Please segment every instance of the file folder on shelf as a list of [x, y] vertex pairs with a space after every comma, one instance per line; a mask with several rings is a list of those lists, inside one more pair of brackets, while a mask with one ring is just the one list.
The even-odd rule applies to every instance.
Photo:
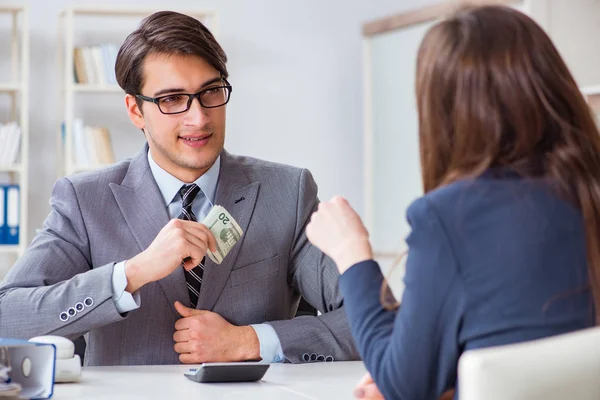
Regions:
[[6, 212], [7, 212], [5, 192], [5, 186], [0, 184], [0, 245], [5, 244], [6, 238], [7, 233], [6, 232], [7, 227], [6, 226]]
[[4, 187], [5, 197], [4, 206], [6, 210], [4, 239], [4, 244], [13, 245], [19, 245], [20, 221], [20, 189], [18, 185], [6, 185]]

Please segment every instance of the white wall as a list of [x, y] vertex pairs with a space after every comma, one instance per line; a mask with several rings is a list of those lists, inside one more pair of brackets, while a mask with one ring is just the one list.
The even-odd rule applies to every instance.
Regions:
[[574, 0], [568, 1], [550, 0], [544, 28], [548, 30], [551, 37], [574, 76], [578, 84], [583, 87], [588, 86], [595, 86], [600, 84], [600, 46], [598, 42], [598, 35], [600, 31], [600, 0]]
[[[434, 2], [418, 0], [363, 0], [297, 1], [265, 0], [190, 0], [152, 1], [142, 0], [116, 1], [30, 0], [11, 4], [29, 4], [31, 52], [31, 137], [30, 152], [29, 233], [30, 239], [41, 225], [49, 210], [48, 201], [56, 175], [56, 132], [61, 119], [60, 111], [57, 57], [58, 13], [70, 5], [109, 5], [175, 9], [213, 9], [219, 12], [219, 40], [229, 56], [229, 67], [234, 90], [229, 108], [226, 146], [230, 151], [309, 168], [319, 185], [321, 198], [327, 199], [336, 194], [345, 195], [360, 212], [363, 206], [362, 189], [363, 178], [362, 131], [363, 127], [361, 26], [363, 22]], [[136, 129], [125, 123], [128, 134], [137, 135]], [[122, 103], [121, 98], [111, 95], [111, 101]]]

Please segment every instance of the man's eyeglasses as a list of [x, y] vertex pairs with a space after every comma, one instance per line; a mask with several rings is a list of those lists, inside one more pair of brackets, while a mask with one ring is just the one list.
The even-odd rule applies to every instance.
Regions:
[[145, 101], [155, 103], [158, 107], [161, 113], [169, 115], [183, 113], [190, 109], [193, 99], [197, 98], [201, 106], [205, 108], [215, 108], [220, 107], [228, 103], [232, 89], [232, 86], [224, 79], [225, 85], [210, 87], [194, 94], [179, 93], [166, 95], [153, 98], [137, 94], [135, 97]]

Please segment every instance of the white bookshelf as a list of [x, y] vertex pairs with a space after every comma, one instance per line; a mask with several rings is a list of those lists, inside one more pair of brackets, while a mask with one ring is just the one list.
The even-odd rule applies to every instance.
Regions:
[[[1, 183], [11, 183], [20, 185], [19, 245], [0, 245], [0, 255], [11, 255], [13, 259], [23, 254], [27, 246], [28, 202], [29, 130], [29, 41], [28, 10], [26, 6], [20, 6], [0, 5], [0, 13], [5, 19], [8, 15], [10, 22], [10, 34], [8, 43], [10, 47], [10, 59], [1, 61], [10, 63], [10, 74], [0, 77], [0, 96], [9, 96], [9, 121], [14, 121], [18, 123], [21, 131], [20, 149], [17, 164], [7, 165], [0, 165], [0, 175], [8, 177], [8, 182], [4, 179]], [[0, 264], [7, 260], [2, 256]]]
[[9, 254], [13, 255], [15, 254], [19, 254], [22, 252], [21, 247], [20, 245], [4, 245], [0, 246], [0, 254]]
[[73, 83], [73, 92], [96, 92], [100, 93], [104, 92], [111, 93], [123, 93], [122, 89], [117, 85], [113, 85], [107, 84], [109, 85], [87, 84], [77, 84]]
[[[105, 18], [113, 20], [126, 18], [135, 19], [137, 24], [145, 17], [161, 9], [142, 8], [92, 7], [79, 6], [69, 8], [62, 11], [59, 17], [59, 48], [58, 57], [61, 87], [62, 119], [64, 126], [64, 140], [62, 125], [58, 128], [57, 145], [59, 157], [58, 170], [59, 176], [94, 170], [100, 166], [94, 165], [76, 165], [74, 154], [74, 134], [73, 123], [74, 119], [81, 116], [76, 115], [75, 104], [79, 102], [80, 96], [96, 96], [93, 100], [99, 102], [108, 101], [123, 103], [122, 97], [114, 97], [125, 95], [122, 90], [117, 84], [92, 84], [76, 83], [74, 79], [74, 49], [79, 46], [99, 45], [92, 40], [84, 43], [75, 42], [80, 38], [74, 34], [78, 28], [75, 24], [83, 18]], [[195, 17], [204, 22], [216, 37], [217, 25], [217, 12], [210, 10], [174, 10]], [[132, 136], [140, 133], [131, 127]], [[122, 42], [130, 31], [123, 33]], [[86, 107], [93, 111], [93, 103]], [[92, 27], [88, 30], [93, 35]]]
[[8, 93], [19, 92], [21, 88], [21, 87], [20, 83], [16, 82], [17, 83], [12, 83], [8, 82], [10, 83], [0, 83], [0, 92], [4, 93]]
[[23, 168], [21, 164], [13, 164], [9, 165], [0, 165], [0, 172], [17, 173], [21, 173], [23, 169]]

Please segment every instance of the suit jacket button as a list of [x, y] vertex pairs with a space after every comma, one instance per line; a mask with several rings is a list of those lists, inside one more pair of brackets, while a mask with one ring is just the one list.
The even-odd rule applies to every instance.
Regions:
[[322, 362], [325, 360], [325, 356], [321, 355], [318, 355], [317, 360], [317, 361]]
[[62, 312], [59, 317], [62, 322], [66, 322], [69, 318], [69, 316], [66, 312]]
[[90, 307], [93, 305], [93, 299], [90, 297], [88, 297], [84, 299], [84, 302], [85, 306]]
[[83, 311], [84, 309], [84, 304], [81, 302], [77, 302], [75, 306], [76, 311], [79, 312]]
[[326, 358], [325, 356], [325, 360], [326, 362], [330, 362], [334, 361], [334, 357], [330, 355], [329, 354]]
[[310, 356], [306, 353], [305, 352], [302, 356], [303, 360], [307, 362], [310, 361]]
[[75, 316], [77, 312], [76, 312], [75, 308], [71, 307], [69, 308], [68, 308], [67, 312], [70, 317], [71, 317]]
[[316, 353], [312, 353], [310, 356], [310, 361], [316, 361], [317, 359], [317, 355]]

